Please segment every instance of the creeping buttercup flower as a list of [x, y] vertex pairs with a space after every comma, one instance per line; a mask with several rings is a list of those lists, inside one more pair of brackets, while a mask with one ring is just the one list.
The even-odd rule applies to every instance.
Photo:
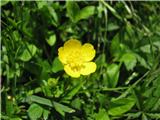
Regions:
[[59, 60], [61, 61], [64, 66], [64, 69], [66, 73], [72, 77], [77, 78], [81, 76], [79, 75], [88, 75], [94, 72], [95, 72], [96, 68], [96, 64], [93, 62], [91, 62], [95, 56], [95, 52], [96, 52], [94, 48], [91, 44], [87, 43], [86, 43], [83, 45], [81, 45], [81, 42], [75, 39], [71, 39], [66, 42], [65, 42], [64, 46], [59, 48], [58, 51]]

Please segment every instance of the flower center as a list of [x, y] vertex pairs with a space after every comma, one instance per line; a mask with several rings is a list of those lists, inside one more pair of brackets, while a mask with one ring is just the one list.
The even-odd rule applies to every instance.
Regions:
[[67, 64], [69, 64], [69, 65], [74, 72], [78, 72], [79, 71], [84, 67], [83, 62], [84, 62], [82, 56], [81, 52], [77, 50], [78, 51], [72, 51], [67, 58]]
[[70, 64], [71, 69], [75, 72], [79, 72], [84, 66], [82, 65], [77, 65], [71, 66]]

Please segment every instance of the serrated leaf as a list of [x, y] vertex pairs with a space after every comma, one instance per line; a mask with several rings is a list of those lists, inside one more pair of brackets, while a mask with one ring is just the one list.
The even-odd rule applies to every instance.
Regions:
[[151, 51], [155, 52], [156, 50], [160, 50], [160, 41], [156, 41], [152, 43], [153, 45], [152, 47], [150, 44], [146, 44], [146, 45], [140, 47], [140, 49], [142, 52], [151, 54]]
[[156, 120], [160, 119], [160, 113], [146, 113], [146, 115], [150, 117], [152, 119], [158, 119]]
[[160, 97], [160, 86], [158, 86], [160, 85], [156, 86], [156, 88], [154, 92], [153, 91], [153, 96], [158, 97], [156, 98]]
[[139, 117], [142, 113], [143, 112], [138, 112], [134, 113], [130, 113], [124, 114], [128, 117], [126, 118], [130, 120], [131, 119], [135, 119]]
[[95, 116], [95, 120], [110, 120], [109, 116], [108, 115], [108, 114], [105, 109], [100, 109], [99, 111]]
[[148, 120], [148, 119], [145, 113], [143, 113], [142, 116], [142, 120]]
[[149, 97], [145, 102], [145, 104], [144, 102], [145, 108], [146, 110], [150, 110], [156, 105], [158, 105], [158, 101], [159, 99], [155, 97]]
[[150, 67], [147, 63], [143, 57], [138, 54], [135, 54], [136, 57], [138, 62], [140, 63], [140, 65], [148, 69], [150, 69]]
[[127, 70], [134, 70], [132, 69], [136, 66], [137, 60], [135, 54], [131, 53], [126, 53], [121, 57], [120, 61], [124, 62], [125, 66], [126, 66]]
[[37, 104], [33, 103], [33, 105], [32, 103], [28, 110], [28, 113], [31, 120], [36, 120], [41, 117], [41, 116], [43, 112], [43, 108]]

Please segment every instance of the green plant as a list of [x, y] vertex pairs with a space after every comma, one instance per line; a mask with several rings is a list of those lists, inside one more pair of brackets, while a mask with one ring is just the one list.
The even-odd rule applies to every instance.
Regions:
[[[159, 2], [107, 1], [99, 0], [101, 1], [34, 1], [30, 2], [26, 1], [1, 1], [1, 39], [2, 37], [1, 53], [1, 118], [8, 120], [34, 120], [38, 119], [51, 120], [127, 120], [135, 120], [139, 119], [146, 120], [156, 120], [160, 119], [160, 57], [160, 25]], [[58, 49], [63, 43], [71, 38], [79, 39], [83, 43], [91, 43], [94, 47], [96, 51], [95, 61], [97, 66], [96, 72], [90, 75], [77, 78], [73, 78], [64, 73], [63, 67], [58, 58]]]

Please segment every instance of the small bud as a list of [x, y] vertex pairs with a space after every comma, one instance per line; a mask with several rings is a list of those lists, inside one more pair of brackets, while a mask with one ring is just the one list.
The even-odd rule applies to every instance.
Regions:
[[12, 96], [8, 95], [7, 98], [9, 100], [13, 99], [12, 98]]
[[55, 87], [57, 85], [58, 81], [58, 79], [53, 78], [49, 78], [48, 81], [48, 85], [51, 87]]

